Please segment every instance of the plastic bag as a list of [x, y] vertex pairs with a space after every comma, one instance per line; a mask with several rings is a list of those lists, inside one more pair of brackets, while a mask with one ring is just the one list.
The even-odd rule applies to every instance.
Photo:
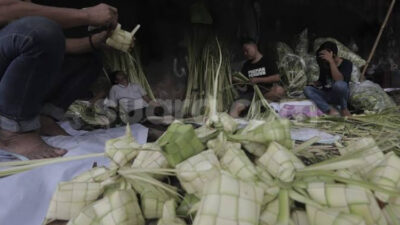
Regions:
[[359, 110], [378, 112], [391, 108], [396, 107], [395, 103], [379, 85], [368, 80], [361, 83], [352, 83], [350, 86], [350, 104], [355, 108]]
[[360, 82], [361, 72], [359, 68], [355, 65], [353, 63], [353, 67], [351, 75], [351, 82], [355, 82], [354, 83]]

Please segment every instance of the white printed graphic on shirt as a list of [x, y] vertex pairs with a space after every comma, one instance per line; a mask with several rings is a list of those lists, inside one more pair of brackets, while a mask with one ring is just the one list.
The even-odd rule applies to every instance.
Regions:
[[249, 70], [248, 73], [249, 78], [261, 76], [265, 76], [266, 74], [266, 68], [264, 67], [260, 68], [258, 68], [253, 70]]

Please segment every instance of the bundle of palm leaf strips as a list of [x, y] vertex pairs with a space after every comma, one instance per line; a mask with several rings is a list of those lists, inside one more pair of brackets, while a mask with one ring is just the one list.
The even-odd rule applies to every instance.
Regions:
[[[230, 61], [230, 57], [229, 53], [219, 41], [208, 30], [208, 28], [200, 27], [194, 29], [191, 35], [186, 40], [188, 52], [187, 62], [188, 72], [188, 76], [186, 94], [185, 100], [182, 109], [182, 114], [185, 116], [197, 116], [205, 114], [210, 110], [206, 100], [213, 95], [213, 84], [217, 73], [220, 74], [218, 82], [218, 91], [216, 99], [218, 105], [217, 110], [222, 111], [228, 110], [232, 103], [235, 97], [232, 87], [232, 83]], [[220, 51], [222, 55], [220, 57]]]

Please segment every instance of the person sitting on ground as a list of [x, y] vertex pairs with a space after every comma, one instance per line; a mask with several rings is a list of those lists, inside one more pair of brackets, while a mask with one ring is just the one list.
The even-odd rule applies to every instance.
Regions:
[[[83, 9], [77, 9], [52, 7], [16, 0], [0, 0], [0, 149], [25, 156], [30, 159], [56, 157], [64, 155], [67, 151], [45, 144], [40, 135], [51, 136], [68, 134], [56, 124], [56, 120], [61, 118], [68, 107], [77, 99], [84, 95], [90, 85], [100, 73], [102, 68], [101, 58], [95, 52], [105, 45], [106, 40], [118, 24], [118, 10], [106, 4], [101, 4]], [[95, 34], [80, 38], [69, 39], [64, 36], [63, 29], [84, 26], [92, 26], [105, 28]]]
[[[316, 53], [317, 60], [320, 68], [320, 75], [318, 81], [317, 81], [310, 85], [305, 87], [304, 92], [305, 96], [315, 103], [317, 106], [323, 113], [331, 115], [339, 115], [338, 110], [334, 107], [339, 106], [342, 115], [345, 116], [352, 116], [351, 115], [348, 109], [349, 87], [353, 65], [351, 61], [342, 58], [338, 56], [338, 48], [336, 44], [328, 41], [322, 44]], [[329, 104], [335, 105], [333, 107]]]
[[[123, 121], [125, 122], [134, 123], [143, 122], [147, 117], [153, 113], [158, 116], [163, 114], [162, 109], [157, 102], [153, 101], [147, 94], [145, 90], [138, 84], [128, 82], [128, 77], [121, 71], [117, 71], [111, 74], [114, 84], [111, 89], [109, 95], [109, 101], [115, 106], [121, 104], [122, 109], [127, 113], [129, 117], [129, 121]], [[154, 109], [154, 112], [150, 112], [150, 109]], [[147, 108], [152, 105], [154, 108]]]
[[[243, 42], [242, 47], [244, 55], [247, 60], [243, 66], [241, 71], [243, 75], [247, 76], [252, 84], [260, 85], [261, 92], [262, 90], [265, 98], [270, 101], [280, 101], [285, 95], [285, 91], [283, 87], [279, 85], [280, 80], [281, 80], [278, 69], [274, 61], [269, 58], [265, 56], [260, 52], [256, 43], [254, 40], [248, 39]], [[252, 100], [254, 93], [253, 87], [247, 87], [247, 90], [243, 91], [239, 91], [239, 99], [235, 101], [231, 108], [230, 115], [235, 118], [239, 117], [242, 112], [247, 108], [248, 108]]]

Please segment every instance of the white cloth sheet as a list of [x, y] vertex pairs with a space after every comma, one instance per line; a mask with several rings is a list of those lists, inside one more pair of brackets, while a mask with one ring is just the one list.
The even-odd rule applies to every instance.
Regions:
[[[0, 225], [41, 225], [45, 218], [52, 195], [59, 182], [64, 181], [68, 181], [77, 175], [90, 169], [95, 161], [99, 166], [108, 165], [109, 160], [104, 157], [95, 158], [56, 164], [43, 167], [4, 178], [0, 178]], [[58, 136], [44, 139], [48, 144], [68, 150], [67, 156], [83, 155], [93, 153], [100, 153], [104, 152], [105, 142], [110, 139], [123, 136], [125, 132], [125, 127], [116, 128], [105, 130], [99, 130], [88, 132], [81, 132], [75, 131], [66, 124], [62, 124], [62, 127], [67, 128], [67, 132], [72, 133], [78, 136], [64, 137]], [[139, 124], [131, 125], [132, 134], [139, 143], [142, 144], [146, 143], [148, 132], [147, 128]]]

